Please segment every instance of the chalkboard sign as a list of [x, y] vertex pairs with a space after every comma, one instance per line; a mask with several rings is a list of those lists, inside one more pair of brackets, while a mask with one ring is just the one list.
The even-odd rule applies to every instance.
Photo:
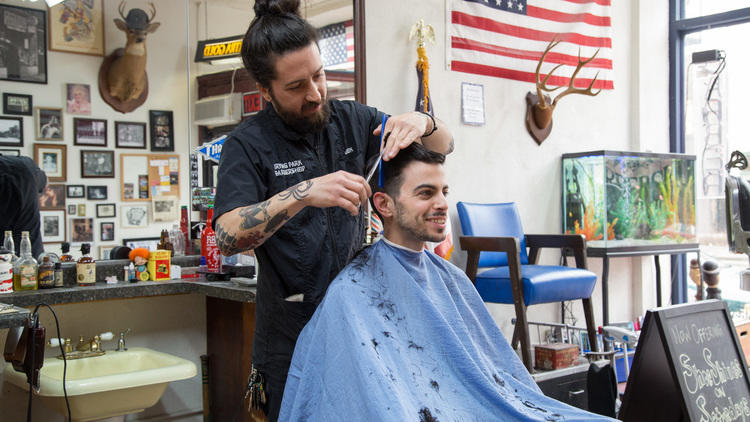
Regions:
[[694, 304], [678, 305], [647, 312], [627, 385], [619, 418], [624, 421], [740, 421], [750, 419], [750, 384], [746, 362], [725, 302], [712, 300]]

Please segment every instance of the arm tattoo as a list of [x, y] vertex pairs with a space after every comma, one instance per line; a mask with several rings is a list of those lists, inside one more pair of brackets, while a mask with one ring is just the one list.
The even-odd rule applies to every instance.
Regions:
[[289, 219], [287, 210], [282, 210], [277, 214], [270, 219], [267, 224], [264, 230], [265, 233], [272, 233], [282, 224]]
[[265, 236], [256, 231], [250, 232], [247, 237], [238, 239], [225, 230], [222, 226], [217, 224], [216, 231], [216, 235], [217, 243], [224, 255], [231, 255], [258, 247], [264, 241]]
[[242, 219], [240, 226], [243, 229], [250, 229], [258, 225], [262, 224], [270, 219], [267, 209], [270, 203], [269, 200], [267, 200], [252, 206], [247, 207], [239, 211], [239, 215]]
[[313, 185], [312, 181], [307, 180], [299, 183], [279, 193], [279, 199], [285, 200], [293, 196], [298, 201], [303, 199], [309, 195], [309, 191]]

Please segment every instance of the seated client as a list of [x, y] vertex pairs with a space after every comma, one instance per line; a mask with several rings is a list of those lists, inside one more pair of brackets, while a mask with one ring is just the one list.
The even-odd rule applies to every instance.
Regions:
[[423, 248], [425, 241], [440, 242], [445, 236], [448, 205], [446, 201], [447, 188], [442, 164], [445, 157], [414, 143], [383, 165], [385, 180], [383, 188], [377, 187], [378, 175], [374, 175], [372, 202], [384, 224], [384, 238], [360, 253], [331, 283], [323, 300], [297, 340], [285, 389], [279, 421], [405, 421], [495, 421], [528, 420], [551, 421], [608, 419], [570, 406], [543, 395], [496, 325], [469, 279], [455, 266]]

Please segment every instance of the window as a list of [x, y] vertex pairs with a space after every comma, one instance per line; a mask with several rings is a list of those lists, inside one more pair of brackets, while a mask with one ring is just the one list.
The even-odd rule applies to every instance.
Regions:
[[[750, 152], [750, 144], [744, 124], [750, 109], [746, 99], [750, 97], [750, 86], [745, 79], [750, 73], [750, 58], [747, 54], [747, 35], [750, 31], [750, 0], [670, 0], [670, 151], [696, 155], [696, 196], [697, 234], [701, 248], [701, 260], [712, 259], [720, 265], [722, 297], [730, 302], [730, 309], [736, 311], [750, 300], [750, 293], [739, 290], [739, 271], [747, 268], [748, 256], [729, 253], [727, 242], [724, 191], [725, 166], [732, 151]], [[672, 260], [673, 284], [673, 303], [685, 302], [689, 293], [683, 288], [688, 266], [683, 256]], [[695, 294], [694, 284], [690, 283], [691, 296]]]

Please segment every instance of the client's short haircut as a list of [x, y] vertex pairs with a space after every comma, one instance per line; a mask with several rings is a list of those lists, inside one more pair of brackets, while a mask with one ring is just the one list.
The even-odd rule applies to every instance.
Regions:
[[[383, 161], [380, 169], [376, 171], [369, 183], [373, 194], [377, 192], [384, 192], [393, 198], [397, 198], [401, 187], [403, 183], [403, 171], [406, 166], [412, 162], [417, 161], [429, 164], [437, 164], [442, 165], [445, 160], [445, 155], [428, 149], [421, 144], [414, 142], [407, 147], [401, 150], [394, 158], [389, 161]], [[382, 187], [379, 186], [379, 171], [382, 170], [384, 175], [384, 182]], [[373, 211], [377, 212], [371, 198], [370, 203]], [[371, 161], [366, 168], [371, 168], [375, 161]]]

